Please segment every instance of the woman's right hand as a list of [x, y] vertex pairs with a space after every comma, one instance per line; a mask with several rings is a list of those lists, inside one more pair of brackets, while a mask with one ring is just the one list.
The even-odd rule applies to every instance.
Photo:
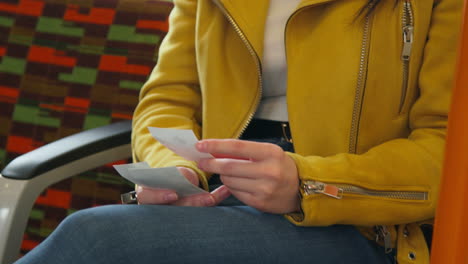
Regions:
[[[222, 185], [210, 193], [204, 193], [180, 198], [175, 191], [166, 189], [156, 189], [143, 186], [138, 186], [136, 190], [139, 204], [173, 205], [182, 206], [195, 206], [199, 207], [214, 206], [218, 204], [230, 196], [230, 192], [226, 186]], [[199, 182], [197, 174], [191, 169], [184, 167], [177, 167], [180, 173], [187, 178], [190, 182], [196, 186], [198, 186]]]

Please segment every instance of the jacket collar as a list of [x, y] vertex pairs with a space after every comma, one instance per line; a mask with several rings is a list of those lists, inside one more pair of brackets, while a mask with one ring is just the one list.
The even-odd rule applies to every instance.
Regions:
[[[233, 19], [254, 49], [261, 60], [263, 55], [264, 35], [265, 23], [270, 0], [211, 0], [215, 3], [223, 6], [219, 8], [224, 8], [229, 16]], [[298, 9], [303, 7], [327, 3], [328, 2], [337, 1], [335, 0], [302, 0], [298, 6]]]
[[262, 58], [263, 50], [264, 31], [266, 18], [268, 12], [269, 0], [211, 0], [222, 5], [220, 8], [224, 8], [228, 16], [231, 16], [234, 21], [239, 27], [242, 32], [255, 50], [260, 59]]
[[324, 4], [330, 2], [337, 1], [335, 0], [302, 0], [299, 5], [298, 8], [302, 8], [302, 7], [315, 5]]

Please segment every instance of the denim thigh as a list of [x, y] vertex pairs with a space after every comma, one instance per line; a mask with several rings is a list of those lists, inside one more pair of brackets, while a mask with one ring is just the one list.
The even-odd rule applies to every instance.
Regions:
[[305, 227], [294, 226], [282, 216], [264, 213], [247, 206], [185, 207], [146, 205], [111, 205], [82, 210], [66, 218], [54, 232], [41, 244], [17, 262], [18, 264], [33, 263], [63, 264], [86, 263], [140, 264], [153, 263], [305, 263], [338, 264], [392, 263], [390, 256], [385, 254], [381, 247], [366, 239], [353, 226]]

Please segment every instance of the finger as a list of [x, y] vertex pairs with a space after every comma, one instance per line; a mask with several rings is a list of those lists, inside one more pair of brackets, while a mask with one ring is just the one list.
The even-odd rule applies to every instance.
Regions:
[[220, 203], [226, 199], [231, 195], [231, 193], [227, 186], [223, 185], [221, 185], [221, 186], [211, 192], [211, 193], [215, 200], [215, 205], [219, 204]]
[[234, 196], [240, 201], [247, 205], [257, 209], [262, 210], [264, 205], [262, 205], [260, 201], [253, 193], [235, 190], [234, 189], [230, 189], [231, 192], [233, 196]]
[[278, 146], [273, 144], [233, 139], [208, 139], [197, 142], [196, 147], [198, 151], [202, 152], [209, 153], [215, 156], [222, 156], [226, 155], [228, 156], [237, 157], [241, 159], [254, 160], [261, 160], [269, 158], [282, 157], [284, 154], [283, 150]]
[[246, 178], [255, 178], [255, 176], [260, 174], [260, 170], [264, 167], [258, 162], [254, 162], [245, 160], [231, 159], [216, 159], [210, 158], [208, 159], [201, 159], [197, 164], [199, 168], [205, 171], [225, 175], [229, 175]]
[[250, 179], [234, 177], [223, 175], [221, 175], [220, 178], [221, 182], [228, 188], [232, 191], [239, 191], [251, 193], [254, 193], [259, 191], [258, 181]]
[[196, 186], [198, 186], [199, 180], [197, 175], [192, 169], [184, 167], [177, 167], [178, 171], [185, 177], [193, 184]]
[[174, 191], [165, 189], [156, 189], [142, 186], [138, 186], [136, 192], [137, 199], [139, 204], [169, 204], [174, 202], [178, 200], [178, 196], [177, 195]]
[[231, 159], [246, 160], [251, 160], [247, 158], [236, 157], [231, 155], [221, 154], [212, 154], [215, 158], [222, 159], [228, 158]]
[[203, 207], [207, 207], [216, 205], [216, 201], [212, 194], [211, 193], [205, 194], [207, 193], [203, 194], [198, 194], [185, 197], [182, 198], [173, 203], [171, 205], [184, 206]]
[[222, 185], [210, 193], [208, 194], [202, 194], [185, 197], [173, 203], [173, 205], [184, 206], [205, 207], [214, 206], [218, 204], [230, 196], [231, 194], [229, 190], [226, 186]]

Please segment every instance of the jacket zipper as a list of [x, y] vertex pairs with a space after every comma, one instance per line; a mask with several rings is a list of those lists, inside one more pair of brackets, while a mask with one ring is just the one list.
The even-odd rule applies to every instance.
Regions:
[[337, 183], [331, 184], [321, 182], [319, 181], [309, 180], [303, 182], [302, 187], [306, 195], [321, 194], [329, 196], [338, 199], [342, 199], [344, 194], [352, 194], [365, 196], [370, 197], [375, 197], [396, 199], [403, 200], [428, 200], [428, 193], [420, 191], [394, 191], [374, 190], [354, 185], [348, 184], [341, 184]]
[[[415, 201], [428, 200], [428, 193], [419, 191], [396, 191], [374, 190], [350, 184], [331, 184], [310, 180], [302, 182], [302, 188], [305, 194], [306, 195], [321, 194], [338, 199], [342, 199], [344, 194], [351, 194], [372, 197], [388, 198], [402, 200]], [[383, 241], [386, 254], [390, 253], [393, 250], [390, 233], [385, 225], [378, 225], [374, 227], [376, 241]]]
[[406, 98], [407, 91], [408, 87], [409, 75], [409, 67], [412, 50], [414, 34], [414, 24], [413, 11], [412, 5], [410, 0], [406, 0], [403, 2], [402, 25], [403, 41], [403, 45], [401, 57], [403, 65], [402, 80], [402, 85], [399, 112], [401, 115]]
[[387, 226], [383, 225], [377, 225], [379, 226], [375, 226], [374, 229], [375, 235], [376, 233], [375, 240], [376, 242], [383, 241], [386, 255], [387, 254], [391, 253], [393, 250], [391, 239], [391, 234], [388, 230]]
[[224, 6], [219, 0], [213, 0], [213, 1], [223, 14], [232, 26], [243, 42], [254, 60], [256, 67], [258, 79], [258, 85], [259, 91], [255, 104], [253, 108], [251, 108], [250, 112], [241, 129], [234, 137], [239, 138], [244, 132], [247, 128], [253, 117], [262, 97], [263, 90], [261, 63], [260, 59], [258, 55], [253, 48], [253, 47], [232, 16]]
[[356, 90], [353, 111], [352, 116], [352, 120], [350, 132], [349, 153], [356, 153], [357, 149], [357, 137], [359, 126], [359, 119], [361, 111], [362, 102], [365, 86], [365, 81], [364, 76], [367, 65], [366, 65], [368, 49], [369, 44], [370, 26], [370, 17], [366, 16], [365, 20], [364, 29], [361, 47], [359, 70]]

